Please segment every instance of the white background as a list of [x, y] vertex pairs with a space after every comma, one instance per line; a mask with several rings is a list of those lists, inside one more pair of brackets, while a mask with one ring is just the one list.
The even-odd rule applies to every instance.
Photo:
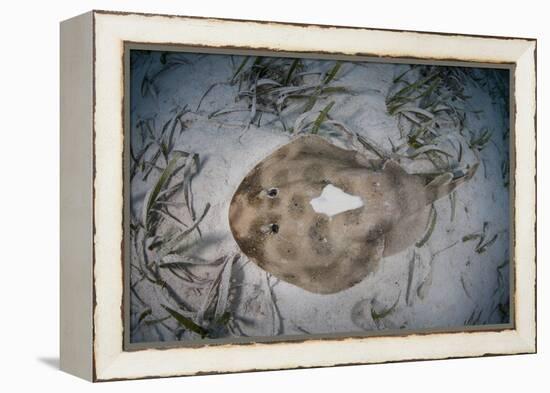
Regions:
[[[354, 2], [346, 0], [302, 2], [296, 0], [252, 1], [227, 0], [171, 1], [29, 1], [5, 1], [0, 16], [0, 136], [0, 244], [2, 251], [0, 259], [0, 390], [4, 392], [45, 389], [49, 391], [123, 391], [142, 392], [154, 390], [198, 392], [263, 391], [377, 391], [467, 392], [478, 391], [548, 391], [550, 384], [550, 342], [545, 334], [548, 329], [547, 249], [549, 211], [544, 196], [548, 191], [549, 139], [544, 125], [548, 106], [548, 81], [545, 71], [550, 65], [550, 59], [546, 49], [550, 43], [548, 13], [542, 1], [400, 1]], [[538, 234], [538, 355], [530, 355], [302, 370], [110, 383], [93, 385], [58, 371], [59, 179], [59, 98], [58, 93], [59, 21], [92, 9], [101, 9], [341, 25], [538, 38]]]

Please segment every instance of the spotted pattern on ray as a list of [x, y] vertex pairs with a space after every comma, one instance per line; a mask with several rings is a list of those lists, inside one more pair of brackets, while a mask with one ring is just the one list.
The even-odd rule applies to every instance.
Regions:
[[[473, 176], [477, 167], [473, 167], [466, 175], [456, 179], [446, 174], [435, 179], [429, 179], [425, 176], [409, 174], [395, 161], [369, 160], [359, 152], [336, 147], [319, 136], [310, 135], [297, 138], [280, 148], [256, 165], [243, 180], [233, 196], [229, 210], [229, 221], [232, 233], [242, 252], [261, 268], [281, 279], [308, 291], [321, 294], [335, 293], [351, 287], [373, 272], [384, 257], [406, 250], [422, 236], [428, 224], [430, 205], [436, 200], [446, 195]], [[349, 194], [358, 196], [367, 202], [364, 206], [329, 217], [315, 212], [308, 201], [318, 197], [327, 184], [332, 184]]]

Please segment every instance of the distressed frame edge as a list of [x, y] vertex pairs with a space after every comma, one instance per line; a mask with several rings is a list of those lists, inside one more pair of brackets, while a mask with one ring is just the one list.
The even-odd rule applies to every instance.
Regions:
[[92, 163], [93, 149], [92, 135], [93, 131], [93, 12], [88, 12], [60, 23], [60, 156], [60, 266], [59, 299], [60, 313], [59, 317], [60, 329], [59, 349], [61, 370], [90, 381], [94, 380], [93, 359], [93, 269], [93, 206], [93, 167]]
[[158, 17], [182, 19], [191, 19], [208, 21], [233, 22], [240, 23], [242, 22], [247, 23], [277, 25], [282, 25], [298, 27], [315, 27], [329, 29], [335, 28], [338, 29], [351, 29], [375, 31], [405, 33], [431, 34], [448, 36], [497, 39], [510, 40], [515, 40], [536, 41], [536, 37], [504, 36], [479, 34], [457, 33], [420, 30], [398, 29], [359, 26], [353, 25], [335, 25], [316, 23], [294, 22], [277, 21], [256, 19], [231, 18], [215, 17], [209, 17], [193, 15], [158, 13], [152, 13], [132, 11], [117, 11], [101, 9], [95, 9], [90, 12], [100, 15], [140, 16], [153, 17]]
[[520, 138], [516, 137], [513, 149], [516, 165], [514, 175], [514, 230], [514, 257], [515, 311], [516, 329], [529, 352], [537, 353], [537, 251], [536, 247], [537, 235], [537, 99], [537, 41], [535, 40], [526, 45], [525, 50], [517, 60], [514, 84], [515, 88], [514, 116], [514, 133], [526, 133]]
[[[516, 351], [509, 353], [531, 353], [536, 352], [536, 315], [532, 315], [534, 324], [531, 329], [524, 329], [523, 326], [517, 326], [516, 333], [516, 343], [520, 344], [520, 348], [516, 348]], [[524, 40], [526, 45], [525, 50], [526, 56], [529, 55], [532, 62], [526, 61], [526, 67], [533, 63], [534, 69], [534, 74], [532, 79], [534, 80], [534, 86], [527, 86], [526, 90], [531, 99], [533, 106], [533, 114], [536, 122], [536, 97], [533, 96], [532, 88], [536, 88], [536, 40], [528, 39]], [[136, 376], [123, 376], [109, 375], [108, 369], [112, 367], [108, 367], [101, 370], [99, 377], [94, 376], [95, 381], [120, 379], [158, 377], [167, 376], [202, 374], [202, 372], [198, 372], [187, 374], [184, 372], [178, 372], [170, 374]], [[442, 358], [448, 358], [449, 356], [430, 356], [426, 358], [418, 358], [410, 359], [406, 357], [399, 358], [398, 360], [387, 360], [382, 362], [417, 360], [424, 360]], [[528, 137], [533, 136], [532, 140], [535, 141], [534, 148], [536, 153], [536, 123], [533, 121], [533, 127], [528, 127]], [[457, 357], [484, 356], [506, 354], [501, 351], [496, 353], [490, 353], [458, 355]], [[111, 365], [116, 369], [117, 363], [125, 360], [118, 356], [112, 359]], [[335, 364], [315, 365], [308, 365], [305, 367], [319, 367], [340, 365], [342, 363], [333, 363]], [[532, 231], [528, 230], [527, 237], [533, 238], [536, 233], [536, 230], [533, 224]], [[214, 373], [251, 371], [253, 370], [242, 370], [212, 371]], [[531, 279], [536, 280], [536, 266], [530, 266], [534, 273]], [[375, 363], [380, 363], [377, 361], [365, 361], [358, 364]], [[535, 302], [536, 294], [530, 297], [529, 302]], [[536, 226], [536, 213], [531, 218]], [[278, 367], [281, 368], [299, 368], [302, 366], [290, 366], [288, 367]], [[536, 177], [536, 162], [534, 162], [533, 170]], [[273, 22], [272, 25], [285, 25], [287, 24]], [[536, 188], [536, 178], [531, 186]], [[536, 259], [536, 248], [532, 256]], [[535, 53], [535, 58], [530, 54], [531, 52]], [[103, 11], [97, 14], [106, 15]], [[394, 32], [394, 35], [399, 35], [399, 32]], [[496, 38], [506, 40], [506, 38], [500, 37]], [[433, 35], [438, 33], [428, 33], [426, 34]], [[265, 371], [273, 368], [264, 368]], [[114, 13], [106, 13], [110, 16]], [[344, 363], [347, 364], [357, 364], [355, 363]], [[531, 317], [527, 315], [527, 320]], [[451, 35], [455, 37], [460, 35]], [[536, 207], [536, 198], [534, 201]], [[532, 51], [528, 51], [530, 47]], [[516, 216], [520, 214], [518, 211]], [[171, 15], [170, 18], [175, 18]]]

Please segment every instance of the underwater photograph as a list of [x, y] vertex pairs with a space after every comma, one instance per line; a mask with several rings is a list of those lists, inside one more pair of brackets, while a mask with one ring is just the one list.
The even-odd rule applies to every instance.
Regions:
[[513, 316], [510, 243], [510, 69], [372, 61], [200, 53], [139, 48], [127, 50], [126, 119], [126, 235], [125, 332], [129, 344], [172, 345], [355, 336], [492, 329], [509, 326]]

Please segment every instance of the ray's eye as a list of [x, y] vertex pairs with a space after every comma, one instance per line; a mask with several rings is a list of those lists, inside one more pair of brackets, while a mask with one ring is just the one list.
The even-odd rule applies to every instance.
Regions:
[[273, 198], [277, 197], [278, 193], [278, 189], [276, 188], [271, 188], [267, 190], [267, 196], [271, 198]]
[[260, 232], [263, 234], [276, 234], [278, 233], [280, 228], [278, 224], [274, 223], [269, 224], [263, 225], [260, 228]]

